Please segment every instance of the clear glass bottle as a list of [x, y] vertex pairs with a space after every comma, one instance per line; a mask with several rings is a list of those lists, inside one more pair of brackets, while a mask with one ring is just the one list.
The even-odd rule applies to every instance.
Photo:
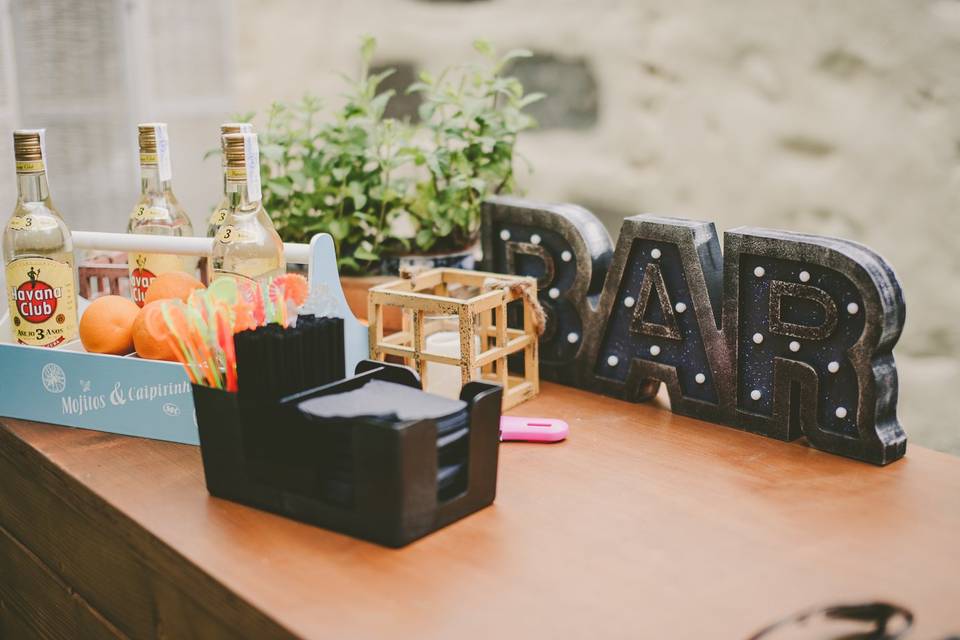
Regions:
[[71, 233], [51, 200], [47, 181], [44, 130], [15, 130], [14, 139], [18, 194], [14, 211], [4, 230], [2, 248], [13, 341], [20, 344], [45, 347], [56, 347], [75, 339], [78, 334], [77, 279]]
[[[138, 125], [138, 135], [140, 152], [141, 194], [128, 220], [127, 233], [181, 237], [193, 235], [192, 223], [173, 193], [171, 186], [172, 174], [166, 123], [147, 123]], [[183, 271], [195, 276], [197, 261], [195, 257], [137, 252], [128, 255], [131, 296], [138, 305], [142, 307], [145, 294], [154, 277], [170, 271]]]
[[213, 252], [208, 264], [209, 281], [226, 276], [263, 281], [285, 272], [282, 242], [262, 204], [260, 181], [257, 135], [253, 133], [235, 133], [223, 135], [223, 147], [225, 151], [224, 182], [224, 191], [229, 203], [226, 219], [219, 229], [213, 244]]
[[[207, 233], [207, 237], [216, 237], [217, 232], [226, 219], [229, 208], [229, 200], [228, 196], [225, 192], [213, 211], [208, 221]], [[226, 153], [223, 147], [223, 136], [227, 134], [236, 133], [253, 133], [253, 125], [249, 123], [223, 123], [220, 128], [222, 169], [226, 167]]]

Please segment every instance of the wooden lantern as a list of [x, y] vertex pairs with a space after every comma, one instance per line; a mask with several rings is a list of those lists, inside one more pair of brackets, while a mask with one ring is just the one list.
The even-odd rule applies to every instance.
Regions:
[[[430, 390], [428, 362], [459, 367], [461, 386], [475, 379], [497, 383], [503, 386], [503, 409], [508, 409], [537, 395], [539, 390], [538, 332], [535, 305], [536, 281], [529, 277], [440, 268], [371, 288], [368, 303], [370, 357], [375, 360], [400, 359], [419, 373], [424, 389]], [[439, 353], [429, 344], [442, 317], [452, 318], [459, 335], [459, 356], [448, 353]], [[403, 321], [401, 331], [385, 335], [383, 315], [389, 306], [402, 309]], [[509, 371], [508, 356], [522, 352], [522, 371]], [[522, 319], [514, 320], [515, 328], [508, 326], [508, 307], [512, 302], [519, 312], [522, 306]], [[512, 358], [516, 369], [520, 368], [516, 358]]]

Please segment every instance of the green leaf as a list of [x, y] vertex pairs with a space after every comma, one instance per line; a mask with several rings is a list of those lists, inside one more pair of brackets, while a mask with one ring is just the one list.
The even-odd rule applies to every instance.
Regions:
[[366, 205], [367, 197], [363, 191], [363, 186], [358, 182], [354, 181], [349, 184], [350, 197], [353, 199], [355, 209], [360, 210]]
[[365, 62], [369, 62], [372, 58], [376, 49], [376, 39], [368, 34], [361, 37], [361, 57]]
[[426, 122], [432, 119], [434, 114], [436, 110], [436, 105], [431, 102], [423, 102], [418, 108], [418, 115], [421, 121]]
[[425, 248], [427, 248], [433, 244], [434, 240], [434, 235], [431, 229], [424, 228], [418, 232], [415, 239], [418, 246]]
[[443, 167], [448, 166], [448, 162], [438, 153], [425, 155], [425, 163], [432, 173], [436, 176], [444, 175], [445, 173]]
[[377, 86], [385, 79], [396, 73], [396, 68], [388, 68], [379, 73], [371, 75], [368, 81], [371, 87], [375, 88]]
[[357, 273], [362, 271], [357, 261], [353, 257], [347, 256], [339, 258], [338, 262], [341, 272], [348, 274], [351, 273]]
[[533, 52], [526, 49], [515, 49], [508, 52], [498, 60], [496, 67], [497, 71], [505, 68], [512, 60], [522, 58], [529, 58], [533, 56]]
[[283, 198], [289, 197], [293, 192], [292, 186], [280, 180], [268, 180], [265, 184], [266, 188], [274, 195]]
[[260, 147], [260, 154], [273, 162], [281, 162], [287, 149], [283, 145], [277, 144], [265, 144]]
[[489, 41], [485, 39], [478, 39], [473, 42], [473, 46], [476, 51], [482, 55], [486, 57], [491, 57], [495, 55], [494, 49]]
[[396, 91], [388, 90], [376, 96], [370, 103], [370, 111], [378, 117], [382, 115], [389, 101], [394, 95]]
[[302, 170], [293, 170], [287, 174], [293, 185], [298, 191], [304, 191], [306, 188], [308, 179]]
[[440, 219], [436, 221], [436, 225], [437, 235], [440, 237], [447, 237], [452, 233], [453, 229], [453, 224], [450, 220], [446, 219]]
[[331, 221], [328, 227], [330, 234], [337, 240], [342, 240], [348, 236], [350, 229], [350, 224], [347, 220], [341, 219], [336, 219]]
[[379, 260], [380, 256], [373, 252], [362, 247], [358, 247], [354, 252], [354, 257], [360, 260], [371, 261]]
[[404, 93], [409, 94], [419, 92], [425, 92], [429, 91], [430, 87], [429, 85], [423, 82], [415, 82], [408, 86]]
[[546, 98], [546, 94], [541, 92], [529, 93], [518, 101], [516, 106], [519, 110], [529, 105], [542, 100]]

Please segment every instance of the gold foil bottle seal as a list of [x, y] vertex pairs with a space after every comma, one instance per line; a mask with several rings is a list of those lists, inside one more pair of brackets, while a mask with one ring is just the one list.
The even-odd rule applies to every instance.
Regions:
[[245, 182], [247, 186], [247, 196], [249, 200], [256, 201], [261, 199], [258, 137], [256, 133], [231, 133], [222, 136], [222, 146], [224, 153], [224, 171], [227, 181], [234, 182]]
[[23, 129], [14, 131], [14, 150], [17, 173], [38, 173], [45, 171], [44, 137], [45, 129]]
[[222, 145], [227, 178], [231, 180], [246, 180], [245, 136], [241, 133], [229, 133], [222, 136]]
[[169, 144], [166, 123], [156, 122], [154, 123], [142, 123], [138, 125], [138, 136], [140, 165], [148, 167], [158, 166], [161, 181], [171, 180], [172, 174], [169, 153]]
[[226, 143], [225, 136], [229, 134], [240, 133], [253, 133], [253, 127], [251, 123], [234, 122], [222, 123], [220, 127], [221, 137], [221, 152], [222, 166], [226, 168]]
[[[156, 154], [157, 150], [157, 138], [156, 134], [158, 124], [154, 123], [138, 124], [138, 138], [140, 154]], [[155, 157], [153, 164], [156, 164]]]

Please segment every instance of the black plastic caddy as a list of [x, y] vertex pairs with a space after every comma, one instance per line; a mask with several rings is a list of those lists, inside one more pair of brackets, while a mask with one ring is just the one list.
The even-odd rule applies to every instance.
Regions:
[[244, 407], [237, 394], [198, 385], [193, 390], [207, 488], [210, 494], [392, 547], [400, 547], [493, 503], [496, 490], [502, 388], [498, 385], [475, 381], [465, 385], [459, 398], [467, 404], [464, 426], [452, 433], [435, 419], [393, 420], [380, 417], [354, 417], [322, 421], [300, 407], [311, 399], [360, 389], [373, 379], [420, 389], [419, 377], [407, 367], [366, 360], [357, 364], [356, 376], [292, 395], [268, 406]]

